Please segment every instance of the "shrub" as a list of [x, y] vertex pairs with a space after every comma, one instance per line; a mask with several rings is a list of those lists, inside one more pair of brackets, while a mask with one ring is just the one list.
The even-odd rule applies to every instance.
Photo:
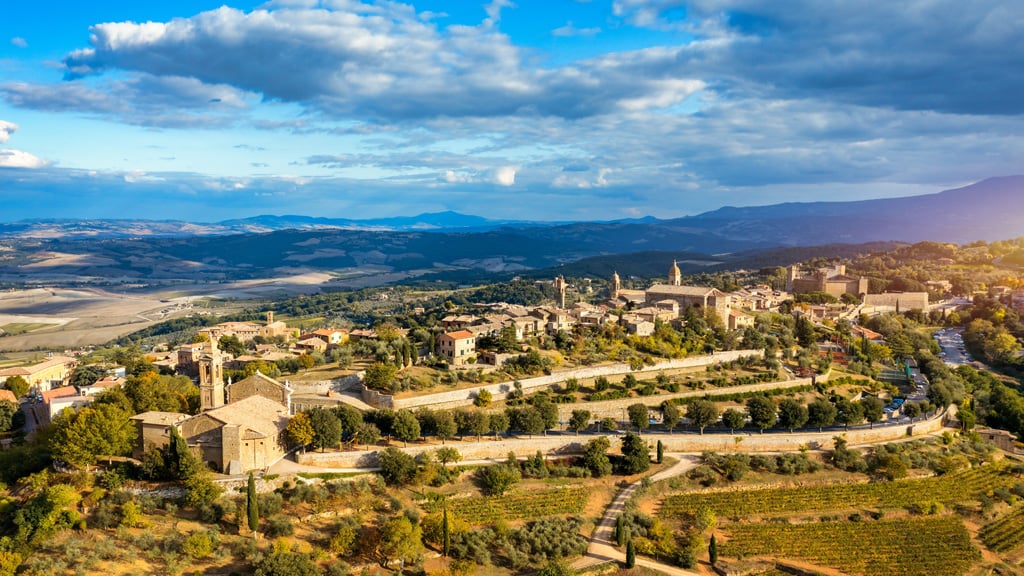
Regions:
[[290, 518], [283, 515], [279, 515], [271, 517], [265, 530], [266, 535], [271, 538], [275, 538], [289, 536], [294, 533], [294, 527]]

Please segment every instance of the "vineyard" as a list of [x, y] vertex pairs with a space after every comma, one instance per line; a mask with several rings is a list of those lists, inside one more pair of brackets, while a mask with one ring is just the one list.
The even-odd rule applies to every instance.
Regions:
[[1001, 518], [986, 525], [982, 528], [980, 535], [986, 547], [996, 552], [1002, 553], [1009, 552], [1024, 544], [1024, 507], [1018, 506]]
[[949, 516], [888, 521], [793, 524], [737, 524], [726, 529], [731, 539], [720, 545], [720, 555], [733, 558], [766, 555], [781, 558], [801, 559], [814, 564], [832, 567], [850, 574], [901, 576], [930, 576], [938, 574], [964, 574], [981, 556], [973, 545], [966, 529], [956, 516]]
[[974, 499], [998, 489], [1012, 486], [1018, 480], [998, 466], [988, 465], [942, 476], [886, 482], [837, 484], [786, 488], [762, 488], [743, 490], [725, 490], [697, 492], [670, 496], [664, 500], [659, 515], [668, 518], [680, 517], [701, 508], [708, 508], [721, 517], [740, 517], [813, 511], [836, 511], [867, 507], [888, 508], [903, 508], [926, 501], [950, 504]]
[[[513, 493], [495, 497], [471, 497], [450, 499], [447, 504], [449, 512], [471, 525], [483, 525], [492, 524], [500, 520], [512, 521], [524, 519], [534, 519], [550, 516], [577, 514], [583, 511], [586, 504], [588, 493], [587, 489], [581, 486], [577, 486], [543, 491], [534, 491]], [[429, 511], [437, 511], [441, 506], [439, 501], [428, 506]]]

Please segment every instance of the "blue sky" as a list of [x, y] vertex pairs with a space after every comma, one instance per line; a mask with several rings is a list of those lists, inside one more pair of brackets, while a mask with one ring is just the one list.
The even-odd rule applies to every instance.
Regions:
[[682, 216], [729, 205], [872, 198], [936, 192], [993, 176], [1018, 174], [1024, 153], [1024, 4], [989, 0], [965, 4], [948, 0], [792, 0], [530, 0], [387, 2], [288, 0], [265, 2], [58, 2], [5, 2], [0, 34], [0, 220], [83, 217], [216, 220], [268, 213], [360, 218], [452, 210], [495, 218], [552, 220]]

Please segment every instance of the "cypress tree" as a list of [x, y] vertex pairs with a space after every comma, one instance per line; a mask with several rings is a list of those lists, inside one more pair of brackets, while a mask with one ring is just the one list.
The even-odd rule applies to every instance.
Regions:
[[248, 480], [246, 496], [246, 508], [248, 520], [248, 528], [255, 533], [258, 528], [259, 520], [258, 503], [255, 486], [255, 481], [252, 473], [250, 472]]
[[716, 565], [718, 557], [717, 545], [715, 536], [712, 533], [709, 543], [708, 551], [709, 553], [709, 561], [712, 566]]
[[621, 514], [617, 517], [614, 531], [614, 535], [618, 546], [623, 546], [625, 542], [625, 537], [624, 520]]
[[659, 465], [662, 463], [664, 454], [664, 448], [661, 440], [658, 439], [656, 449], [656, 461]]
[[626, 552], [625, 568], [630, 569], [634, 567], [636, 562], [636, 554], [634, 546], [632, 539], [627, 542]]

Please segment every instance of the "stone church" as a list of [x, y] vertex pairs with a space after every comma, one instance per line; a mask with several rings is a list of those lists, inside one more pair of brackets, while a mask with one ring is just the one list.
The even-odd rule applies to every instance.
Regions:
[[170, 426], [175, 426], [197, 456], [213, 470], [227, 474], [241, 474], [248, 471], [266, 468], [285, 455], [286, 449], [283, 433], [290, 416], [291, 392], [288, 386], [258, 372], [248, 378], [225, 385], [223, 378], [223, 359], [214, 339], [211, 349], [199, 359], [200, 413], [194, 416], [173, 413], [149, 412], [133, 417], [139, 428], [140, 445], [137, 452], [169, 443]]

